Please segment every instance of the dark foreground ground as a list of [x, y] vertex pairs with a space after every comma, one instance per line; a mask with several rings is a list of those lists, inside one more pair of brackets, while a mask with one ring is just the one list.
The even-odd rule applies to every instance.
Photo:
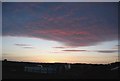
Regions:
[[[2, 76], [3, 80], [6, 79], [119, 79], [119, 77], [118, 70], [120, 69], [115, 67], [119, 67], [120, 63], [119, 62], [115, 63], [108, 64], [104, 65], [100, 64], [101, 65], [95, 64], [71, 64], [71, 69], [68, 70], [60, 73], [47, 74], [39, 73], [33, 73], [25, 72], [24, 70], [24, 66], [27, 64], [35, 64], [35, 63], [19, 62], [6, 61], [2, 61]], [[46, 65], [49, 65], [49, 63], [42, 63], [42, 64]], [[37, 63], [37, 64], [41, 64], [41, 63]], [[62, 63], [61, 64], [62, 66]], [[111, 70], [112, 69], [114, 70]]]

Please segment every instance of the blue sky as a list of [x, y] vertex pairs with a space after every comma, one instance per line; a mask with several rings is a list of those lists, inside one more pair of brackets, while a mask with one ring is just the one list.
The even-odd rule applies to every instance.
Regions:
[[118, 55], [118, 22], [118, 4], [113, 2], [109, 3], [48, 3], [26, 3], [23, 2], [19, 3], [3, 3], [2, 11], [3, 17], [3, 29], [2, 27], [3, 35], [3, 59], [7, 58], [7, 59], [11, 60], [24, 61], [45, 62], [57, 62], [88, 63], [108, 63], [117, 61]]

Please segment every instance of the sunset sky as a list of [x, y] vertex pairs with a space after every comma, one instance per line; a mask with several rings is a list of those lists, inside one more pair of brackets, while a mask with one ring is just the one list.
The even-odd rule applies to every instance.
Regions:
[[21, 2], [17, 3], [13, 2], [9, 3], [5, 2], [3, 3], [2, 4], [2, 59], [6, 59], [14, 61], [38, 62], [48, 62], [52, 63], [56, 62], [69, 63], [99, 63], [101, 64], [114, 62], [118, 61], [118, 48], [120, 45], [118, 45], [118, 3], [113, 2], [99, 3], [95, 3], [85, 2], [87, 3], [79, 2], [75, 3], [66, 2], [60, 3], [54, 2], [30, 2]]

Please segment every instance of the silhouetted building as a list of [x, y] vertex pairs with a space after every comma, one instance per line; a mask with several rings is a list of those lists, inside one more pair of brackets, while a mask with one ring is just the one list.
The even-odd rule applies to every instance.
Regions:
[[55, 64], [57, 65], [47, 65], [45, 66], [41, 65], [27, 66], [24, 67], [24, 71], [27, 72], [33, 72], [38, 73], [51, 74], [65, 72], [67, 70], [71, 69], [71, 68], [70, 64], [63, 64], [65, 65], [59, 64]]

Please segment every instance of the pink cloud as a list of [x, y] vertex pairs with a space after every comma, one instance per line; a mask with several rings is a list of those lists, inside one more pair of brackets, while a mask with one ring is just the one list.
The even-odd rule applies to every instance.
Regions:
[[77, 31], [79, 32], [75, 31], [67, 31], [59, 29], [55, 29], [51, 30], [33, 30], [33, 33], [40, 34], [48, 34], [61, 36], [65, 36], [78, 35], [88, 35], [90, 34], [86, 31]]

